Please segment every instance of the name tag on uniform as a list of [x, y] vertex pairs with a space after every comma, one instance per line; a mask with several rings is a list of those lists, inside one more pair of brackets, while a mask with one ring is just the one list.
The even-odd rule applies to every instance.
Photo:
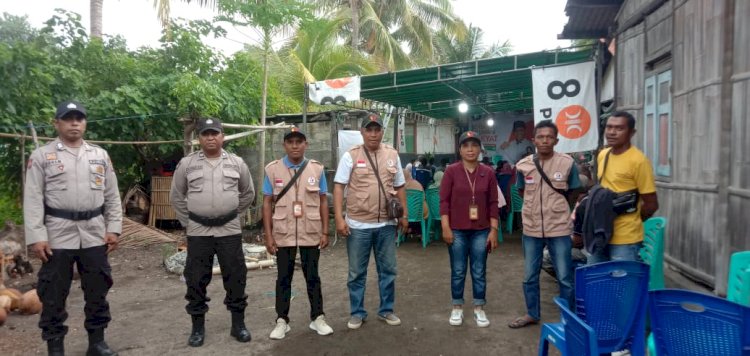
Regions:
[[534, 184], [534, 182], [535, 182], [533, 177], [531, 176], [526, 176], [525, 179], [525, 184]]
[[275, 182], [275, 186], [280, 188], [284, 186], [283, 181], [281, 178], [276, 178], [274, 182]]
[[357, 168], [366, 168], [365, 160], [357, 160], [356, 165]]
[[293, 213], [296, 218], [302, 217], [303, 209], [303, 205], [301, 201], [294, 201], [293, 204]]

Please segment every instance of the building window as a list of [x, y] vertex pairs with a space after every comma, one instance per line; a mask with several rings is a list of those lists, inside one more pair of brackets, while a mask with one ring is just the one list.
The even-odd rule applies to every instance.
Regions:
[[644, 111], [645, 115], [644, 128], [644, 152], [653, 164], [654, 170], [657, 176], [667, 177], [671, 176], [671, 150], [672, 132], [671, 117], [672, 113], [671, 92], [671, 70], [646, 78], [645, 83], [645, 90]]

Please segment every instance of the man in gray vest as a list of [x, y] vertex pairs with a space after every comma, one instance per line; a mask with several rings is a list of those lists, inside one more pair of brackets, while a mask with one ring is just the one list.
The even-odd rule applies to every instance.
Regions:
[[247, 165], [241, 158], [222, 149], [224, 138], [221, 122], [215, 118], [199, 119], [196, 127], [201, 149], [183, 158], [178, 165], [174, 174], [170, 196], [171, 201], [180, 223], [186, 227], [188, 252], [184, 274], [187, 285], [186, 299], [188, 303], [185, 310], [191, 315], [193, 327], [187, 343], [193, 347], [201, 347], [205, 338], [205, 314], [208, 310], [206, 289], [211, 280], [214, 254], [218, 257], [226, 295], [224, 302], [232, 317], [231, 335], [241, 342], [251, 341], [251, 336], [244, 323], [244, 312], [247, 305], [245, 291], [247, 272], [242, 245], [240, 215], [248, 209], [254, 199], [254, 188]]
[[88, 143], [83, 139], [87, 122], [87, 112], [83, 105], [74, 101], [65, 101], [57, 107], [54, 124], [58, 138], [32, 152], [28, 162], [24, 195], [24, 217], [26, 242], [43, 263], [38, 275], [37, 291], [43, 306], [39, 324], [50, 355], [64, 355], [64, 338], [69, 328], [63, 324], [68, 316], [65, 303], [70, 289], [74, 263], [80, 275], [85, 301], [84, 311], [86, 317], [84, 325], [88, 333], [89, 343], [87, 355], [116, 355], [104, 341], [104, 331], [111, 319], [106, 296], [112, 285], [111, 269], [106, 255], [116, 248], [122, 228], [122, 212], [116, 176], [108, 153], [101, 147]]

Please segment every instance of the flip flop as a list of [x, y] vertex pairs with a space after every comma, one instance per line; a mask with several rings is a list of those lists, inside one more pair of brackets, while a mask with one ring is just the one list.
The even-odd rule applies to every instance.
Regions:
[[539, 323], [539, 321], [537, 320], [531, 319], [524, 316], [522, 317], [517, 318], [510, 323], [508, 325], [509, 328], [516, 329]]

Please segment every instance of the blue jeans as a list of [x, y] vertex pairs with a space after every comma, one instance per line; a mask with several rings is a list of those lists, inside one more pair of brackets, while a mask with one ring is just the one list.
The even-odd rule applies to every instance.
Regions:
[[397, 273], [396, 256], [396, 225], [387, 225], [381, 228], [363, 229], [350, 229], [350, 235], [347, 239], [347, 248], [349, 268], [347, 286], [349, 291], [351, 315], [359, 317], [363, 320], [368, 316], [364, 306], [367, 271], [371, 250], [374, 250], [375, 260], [377, 269], [380, 298], [379, 316], [393, 312], [395, 292], [395, 281]]
[[540, 296], [539, 277], [542, 265], [544, 245], [548, 247], [553, 266], [557, 277], [559, 288], [560, 297], [566, 300], [569, 306], [574, 306], [573, 293], [573, 274], [571, 253], [572, 243], [570, 236], [566, 236], [545, 238], [540, 238], [523, 235], [522, 238], [524, 257], [524, 265], [525, 275], [523, 283], [523, 289], [528, 315], [537, 320], [541, 320], [540, 311]]
[[454, 242], [448, 246], [451, 266], [451, 283], [452, 305], [464, 305], [464, 300], [463, 296], [467, 269], [467, 260], [470, 260], [470, 268], [472, 281], [473, 299], [473, 304], [477, 306], [486, 304], [485, 296], [486, 294], [486, 278], [487, 240], [489, 229], [482, 230], [453, 230]]
[[616, 261], [620, 260], [627, 261], [642, 261], [640, 257], [639, 252], [642, 246], [642, 242], [618, 245], [609, 244], [601, 251], [597, 251], [587, 257], [587, 264], [591, 265], [592, 264], [610, 261]]

